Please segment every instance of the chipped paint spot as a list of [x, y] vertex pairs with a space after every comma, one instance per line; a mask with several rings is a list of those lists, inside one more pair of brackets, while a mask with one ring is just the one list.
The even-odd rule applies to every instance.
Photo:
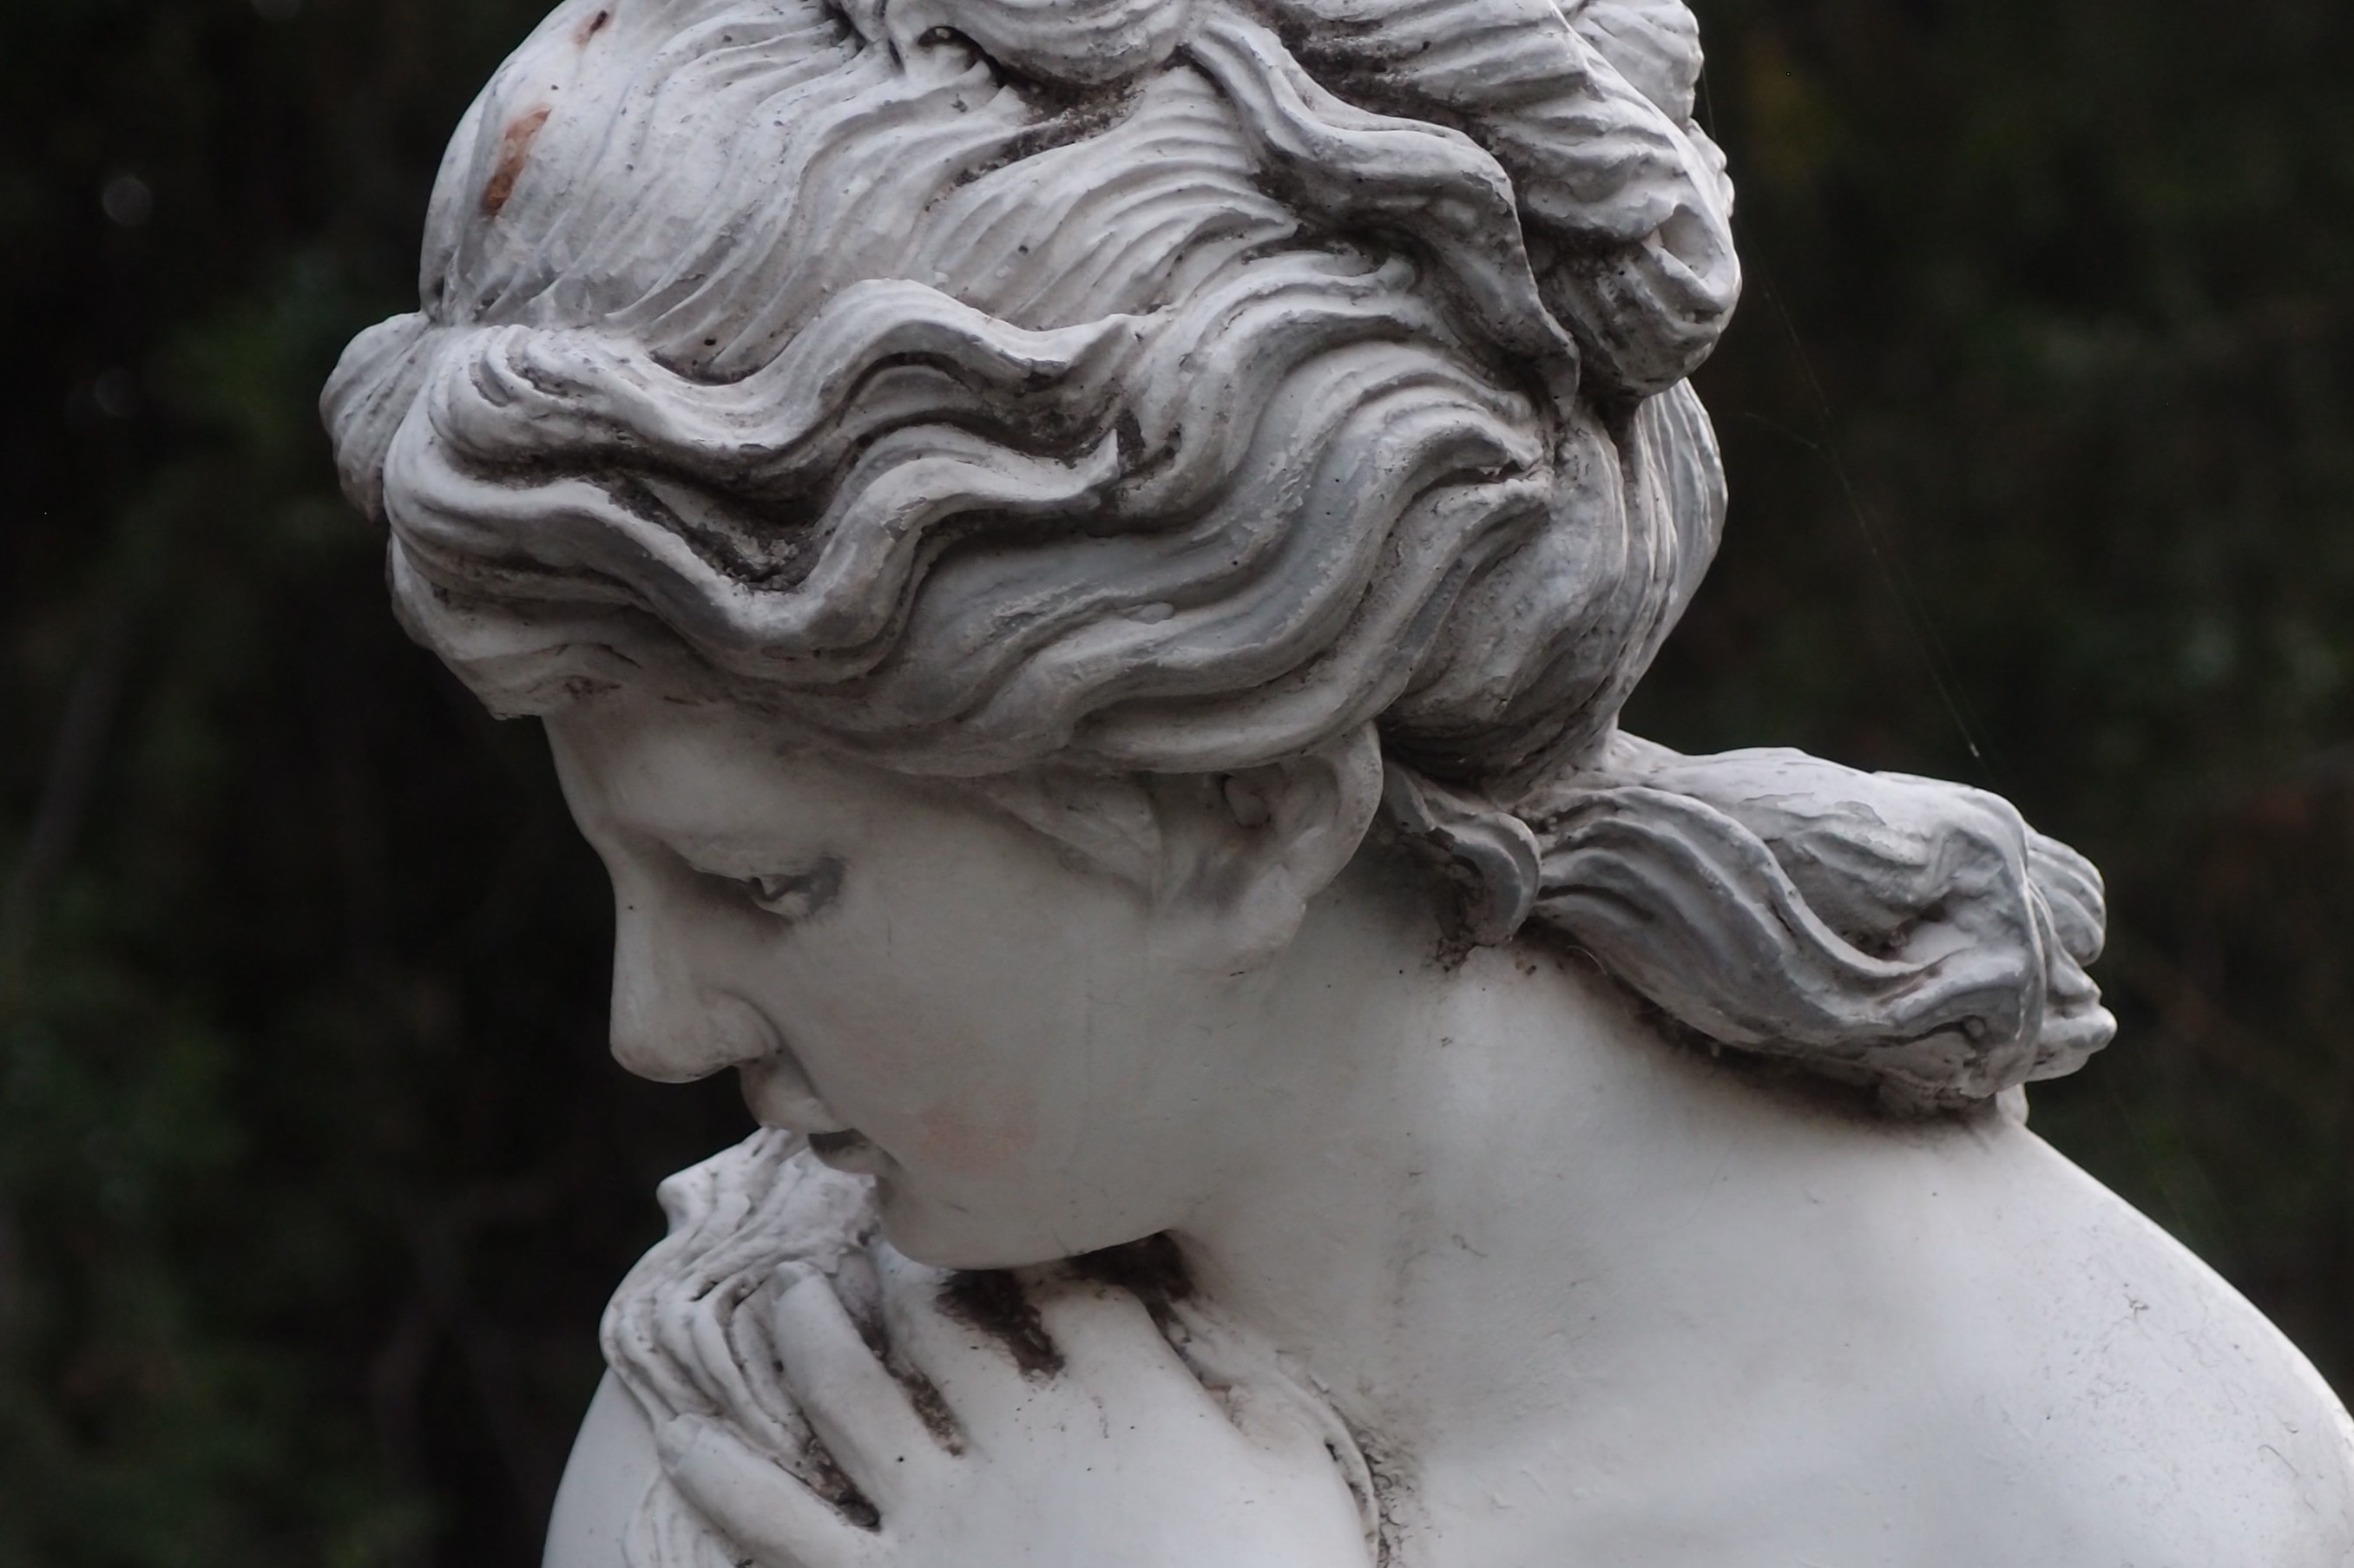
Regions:
[[543, 104], [517, 117], [507, 125], [502, 138], [498, 163], [482, 193], [482, 207], [485, 215], [495, 217], [510, 200], [516, 184], [527, 164], [535, 142], [552, 112], [551, 107]]

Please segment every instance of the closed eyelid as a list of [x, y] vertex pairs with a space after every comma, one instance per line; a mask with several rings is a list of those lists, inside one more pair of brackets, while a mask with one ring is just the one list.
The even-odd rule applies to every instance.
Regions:
[[802, 869], [786, 872], [766, 873], [725, 878], [755, 906], [792, 924], [816, 917], [838, 899], [846, 878], [846, 867], [842, 858], [827, 855]]

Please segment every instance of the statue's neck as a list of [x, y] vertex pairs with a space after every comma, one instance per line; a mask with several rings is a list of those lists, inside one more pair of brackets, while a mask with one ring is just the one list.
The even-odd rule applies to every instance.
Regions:
[[1621, 1295], [1620, 1259], [1645, 1249], [1668, 1190], [1691, 1191], [1713, 1158], [1664, 1121], [1690, 1118], [1690, 1077], [1708, 1071], [1649, 1034], [1626, 1002], [1575, 959], [1490, 948], [1451, 971], [1419, 970], [1420, 987], [1334, 986], [1372, 1000], [1345, 1040], [1299, 1040], [1293, 1091], [1254, 1107], [1272, 1127], [1266, 1158], [1228, 1185], [1182, 1237], [1204, 1294], [1299, 1361], [1356, 1425], [1421, 1442], [1472, 1424], [1492, 1431], [1499, 1412], [1544, 1408], [1530, 1396], [1550, 1377], [1575, 1377], [1574, 1328]]
[[[1564, 1476], [1595, 1472], [1628, 1408], [1669, 1401], [1705, 1409], [1743, 1382], [1744, 1359], [1762, 1354], [1757, 1301], [1808, 1297], [1863, 1192], [1908, 1188], [1914, 1178], [1888, 1172], [1888, 1129], [1746, 1082], [1745, 1071], [1659, 1036], [1630, 1002], [1577, 958], [1515, 948], [1475, 952], [1456, 969], [1399, 962], [1414, 932], [1373, 930], [1363, 905], [1341, 928], [1302, 934], [1331, 944], [1326, 995], [1345, 999], [1327, 1030], [1303, 1018], [1263, 1095], [1241, 1109], [1257, 1152], [1180, 1234], [1200, 1288], [1214, 1307], [1270, 1340], [1333, 1400], [1342, 1415], [1406, 1467], [1454, 1543], [1477, 1537], [1452, 1518], [1472, 1498], [1503, 1527], [1541, 1531]], [[1889, 1277], [1851, 1259], [1833, 1288], [1864, 1311]], [[1773, 1332], [1795, 1343], [1808, 1329], [1778, 1313]], [[1526, 1491], [1531, 1506], [1489, 1507]]]

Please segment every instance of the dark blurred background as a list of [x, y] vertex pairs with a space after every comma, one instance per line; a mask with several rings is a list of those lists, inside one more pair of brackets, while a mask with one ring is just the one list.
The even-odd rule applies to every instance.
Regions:
[[[473, 90], [537, 16], [536, 0], [15, 0], [0, 24], [0, 1564], [35, 1568], [527, 1563], [597, 1366], [593, 1325], [608, 1290], [660, 1228], [652, 1183], [743, 1130], [730, 1087], [634, 1085], [603, 1056], [607, 891], [567, 821], [536, 733], [493, 724], [388, 618], [377, 541], [338, 501], [313, 404], [339, 346], [360, 326], [410, 305], [420, 214], [442, 143]], [[1703, 384], [1726, 445], [1736, 504], [1724, 558], [1629, 721], [1691, 750], [1772, 743], [1995, 787], [2109, 872], [2120, 1044], [2077, 1079], [2038, 1090], [2037, 1126], [2220, 1267], [2348, 1389], [2354, 1380], [2354, 7], [2325, 0], [1699, 0], [1712, 50], [1705, 113], [1734, 157], [1752, 289]]]

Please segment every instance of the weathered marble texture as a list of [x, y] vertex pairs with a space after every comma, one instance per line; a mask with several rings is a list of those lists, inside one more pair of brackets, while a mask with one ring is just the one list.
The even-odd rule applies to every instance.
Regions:
[[[348, 493], [387, 529], [398, 611], [497, 712], [546, 718], [578, 819], [615, 874], [617, 1054], [654, 1077], [738, 1069], [767, 1134], [673, 1184], [673, 1234], [616, 1298], [610, 1361], [550, 1542], [554, 1563], [2344, 1563], [2354, 1551], [2354, 1436], [2312, 1371], [2223, 1285], [2024, 1131], [2021, 1085], [2077, 1069], [2114, 1032], [2088, 975], [2104, 933], [2098, 874], [1986, 792], [1769, 750], [1688, 758], [1621, 734], [1617, 715], [1701, 581], [1726, 513], [1715, 441], [1690, 384], [1739, 298], [1725, 163], [1692, 119], [1700, 41], [1681, 0], [574, 0], [504, 66], [453, 139], [429, 219], [420, 306], [354, 343], [324, 401]], [[928, 1267], [1032, 1271], [980, 1284]]]

